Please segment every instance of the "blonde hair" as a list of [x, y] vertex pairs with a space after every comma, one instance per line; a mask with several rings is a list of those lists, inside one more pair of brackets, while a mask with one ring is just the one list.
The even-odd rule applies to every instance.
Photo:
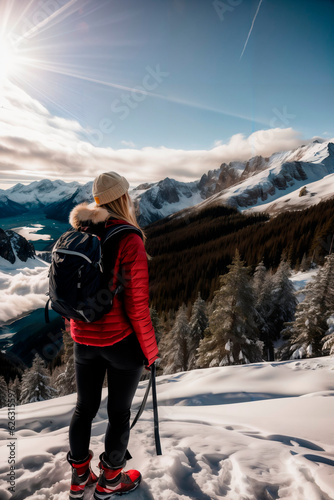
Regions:
[[[127, 190], [122, 196], [111, 202], [102, 205], [110, 214], [110, 215], [121, 219], [126, 221], [139, 229], [142, 235], [144, 244], [145, 245], [147, 237], [143, 229], [139, 225], [137, 221], [133, 202], [128, 193]], [[151, 260], [152, 257], [146, 253], [148, 259]]]

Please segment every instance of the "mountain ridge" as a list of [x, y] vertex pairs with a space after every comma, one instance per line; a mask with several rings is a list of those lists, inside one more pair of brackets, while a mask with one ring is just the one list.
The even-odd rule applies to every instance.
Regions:
[[[273, 154], [269, 159], [267, 168], [255, 173], [247, 178], [213, 195], [195, 206], [187, 208], [172, 215], [176, 217], [187, 217], [194, 211], [198, 211], [216, 205], [227, 205], [248, 212], [257, 212], [264, 211], [275, 214], [288, 210], [298, 210], [306, 208], [334, 196], [334, 145], [331, 141], [325, 142], [315, 141], [311, 144], [298, 148], [293, 151]], [[313, 184], [314, 191], [306, 198], [302, 199], [299, 195], [302, 188]], [[326, 195], [320, 196], [326, 176], [329, 182], [326, 191]], [[277, 203], [285, 196], [285, 203]], [[288, 195], [293, 196], [293, 203], [286, 203], [291, 201]]]
[[[226, 204], [242, 210], [251, 209], [274, 201], [292, 191], [312, 182], [319, 181], [327, 175], [334, 174], [334, 144], [330, 141], [316, 141], [293, 150], [274, 153], [269, 157], [255, 156], [246, 161], [223, 163], [217, 168], [204, 173], [197, 181], [183, 182], [167, 177], [159, 181], [143, 183], [129, 191], [134, 203], [139, 225], [145, 226], [176, 213], [193, 209], [197, 210], [212, 204]], [[76, 181], [68, 183], [61, 180], [52, 181], [46, 179], [26, 185], [19, 183], [6, 190], [0, 190], [0, 218], [21, 214], [33, 208], [40, 208], [45, 212], [48, 218], [66, 221], [71, 210], [75, 205], [84, 201], [93, 202], [91, 181], [85, 184], [80, 184]], [[332, 191], [334, 197], [334, 185]]]

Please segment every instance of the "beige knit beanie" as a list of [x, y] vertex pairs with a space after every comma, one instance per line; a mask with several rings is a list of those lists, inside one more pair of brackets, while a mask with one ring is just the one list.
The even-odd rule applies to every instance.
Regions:
[[129, 187], [129, 183], [126, 179], [115, 172], [107, 172], [99, 175], [94, 181], [92, 191], [93, 196], [95, 201], [98, 206], [111, 202], [125, 194]]

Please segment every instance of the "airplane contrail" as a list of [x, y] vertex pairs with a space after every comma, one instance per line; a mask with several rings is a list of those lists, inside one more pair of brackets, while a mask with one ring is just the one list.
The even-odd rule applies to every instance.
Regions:
[[[75, 4], [76, 4], [78, 0], [71, 0], [50, 15], [45, 19], [30, 29], [22, 36], [18, 39], [15, 41], [14, 45], [16, 46], [20, 44], [23, 40], [30, 38], [43, 29], [51, 22], [53, 21], [62, 14]], [[77, 8], [81, 8], [80, 4]]]
[[245, 43], [239, 60], [241, 60], [242, 57], [247, 46], [248, 42], [249, 39], [253, 29], [255, 21], [259, 11], [261, 5], [263, 0], [260, 0], [254, 17]]
[[239, 118], [248, 121], [257, 123], [268, 126], [266, 122], [255, 118], [221, 109], [214, 106], [208, 106], [204, 104], [194, 102], [181, 98], [171, 96], [167, 96], [147, 90], [142, 87], [136, 88], [101, 80], [80, 74], [74, 71], [70, 71], [58, 65], [51, 64], [41, 61], [30, 59], [27, 64], [31, 67], [58, 74], [61, 74], [82, 80], [117, 89], [149, 96], [157, 98], [165, 101], [213, 112], [236, 118]]

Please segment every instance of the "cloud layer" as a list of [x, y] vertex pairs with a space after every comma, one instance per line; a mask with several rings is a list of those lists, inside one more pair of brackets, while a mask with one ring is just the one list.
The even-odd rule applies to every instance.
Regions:
[[[233, 135], [225, 145], [218, 141], [210, 150], [192, 150], [172, 149], [164, 147], [145, 147], [137, 150], [134, 144], [123, 141], [125, 148], [116, 150], [111, 148], [97, 147], [94, 134], [86, 130], [76, 121], [54, 116], [36, 100], [9, 81], [4, 81], [0, 110], [1, 115], [0, 126], [0, 184], [4, 188], [19, 182], [26, 182], [46, 178], [53, 179], [60, 178], [66, 181], [78, 180], [84, 182], [91, 180], [100, 172], [114, 170], [126, 176], [133, 187], [143, 182], [154, 182], [169, 176], [181, 181], [195, 180], [208, 170], [217, 168], [224, 162], [245, 160], [257, 155], [268, 156], [277, 151], [293, 149], [309, 141], [301, 138], [299, 133], [291, 128], [275, 128], [257, 131], [246, 137], [242, 134]], [[98, 131], [99, 137], [104, 132]]]
[[23, 313], [45, 306], [47, 298], [45, 294], [48, 289], [48, 271], [49, 265], [37, 259], [28, 259], [27, 263], [18, 262], [17, 265], [12, 265], [0, 257], [0, 326], [5, 322], [18, 317]]

